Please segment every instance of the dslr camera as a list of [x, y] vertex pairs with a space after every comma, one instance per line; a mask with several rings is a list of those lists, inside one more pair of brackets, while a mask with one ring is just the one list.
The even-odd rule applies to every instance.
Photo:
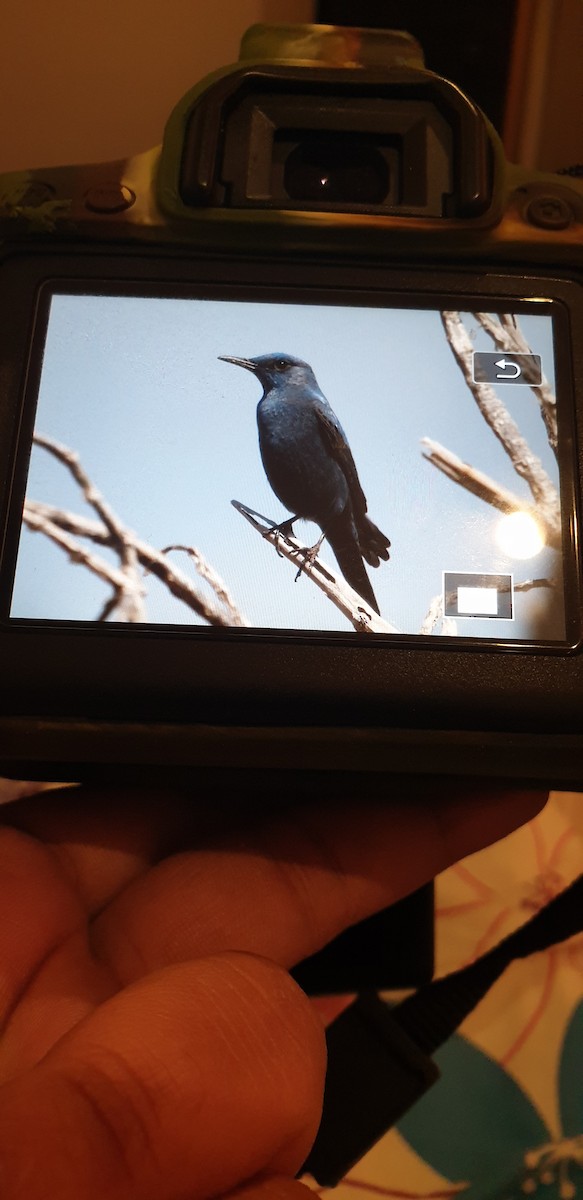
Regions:
[[1, 650], [0, 765], [4, 775], [77, 780], [95, 774], [225, 766], [479, 776], [574, 788], [583, 786], [583, 681], [580, 528], [583, 463], [583, 181], [509, 165], [489, 120], [455, 85], [425, 69], [419, 45], [407, 34], [321, 26], [253, 27], [243, 38], [240, 60], [194, 86], [170, 116], [162, 147], [119, 162], [0, 175]]

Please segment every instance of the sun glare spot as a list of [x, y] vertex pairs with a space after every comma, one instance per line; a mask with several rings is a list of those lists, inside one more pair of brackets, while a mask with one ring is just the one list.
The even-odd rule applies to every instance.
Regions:
[[496, 527], [496, 540], [499, 547], [508, 557], [518, 559], [527, 559], [535, 557], [543, 548], [545, 544], [545, 538], [541, 527], [535, 519], [527, 512], [515, 512], [504, 516], [499, 521]]

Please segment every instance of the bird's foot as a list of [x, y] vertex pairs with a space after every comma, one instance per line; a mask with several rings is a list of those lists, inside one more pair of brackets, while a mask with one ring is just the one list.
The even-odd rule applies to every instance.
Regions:
[[295, 577], [295, 582], [297, 582], [301, 575], [303, 570], [309, 570], [316, 560], [325, 536], [323, 534], [312, 547], [303, 547], [300, 552], [303, 558], [303, 563], [299, 568]]
[[275, 549], [279, 557], [283, 557], [279, 548], [279, 539], [280, 535], [288, 537], [294, 536], [293, 525], [295, 518], [291, 518], [281, 523], [272, 525], [268, 532], [275, 533]]

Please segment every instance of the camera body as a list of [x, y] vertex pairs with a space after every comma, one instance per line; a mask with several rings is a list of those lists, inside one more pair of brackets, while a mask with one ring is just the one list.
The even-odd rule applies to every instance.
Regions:
[[[239, 64], [216, 73], [187, 94], [170, 117], [163, 147], [121, 162], [0, 176], [0, 445], [2, 492], [0, 755], [3, 773], [42, 778], [223, 766], [483, 776], [578, 788], [583, 780], [583, 687], [580, 522], [583, 461], [583, 182], [507, 164], [498, 138], [476, 106], [453, 85], [425, 70], [418, 45], [406, 35], [312, 26], [258, 27], [247, 32]], [[324, 519], [305, 535], [284, 495], [255, 430], [259, 357], [308, 366], [335, 415], [359, 481], [347, 484], [391, 540], [391, 557], [374, 571], [374, 605], [351, 587], [324, 540], [316, 557], [305, 550], [331, 530]], [[318, 460], [292, 437], [285, 454], [302, 458], [309, 493]], [[327, 429], [326, 460], [342, 461]]]

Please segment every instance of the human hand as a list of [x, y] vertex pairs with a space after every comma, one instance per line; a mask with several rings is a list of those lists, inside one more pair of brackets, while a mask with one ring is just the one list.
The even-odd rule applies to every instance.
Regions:
[[[0, 1196], [5, 1200], [198, 1200], [233, 1192], [246, 1200], [302, 1200], [303, 1186], [293, 1178], [307, 1155], [319, 1124], [325, 1066], [325, 1041], [320, 1017], [286, 972], [345, 928], [422, 885], [451, 863], [501, 837], [536, 814], [545, 800], [542, 794], [370, 776], [304, 777], [267, 773], [208, 774], [187, 795], [86, 787], [46, 794], [5, 807], [0, 832]], [[232, 804], [208, 800], [231, 790]]]

